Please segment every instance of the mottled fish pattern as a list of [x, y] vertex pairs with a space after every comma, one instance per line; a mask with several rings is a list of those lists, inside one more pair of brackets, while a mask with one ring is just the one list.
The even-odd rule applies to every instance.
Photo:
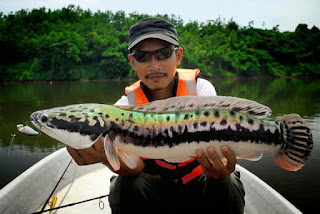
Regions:
[[196, 149], [205, 149], [210, 146], [215, 146], [219, 156], [223, 158], [219, 148], [223, 145], [229, 146], [235, 153], [237, 157], [250, 160], [259, 160], [264, 152], [272, 156], [275, 162], [284, 169], [295, 171], [302, 167], [310, 155], [313, 145], [311, 130], [307, 123], [297, 114], [286, 115], [273, 122], [266, 119], [272, 114], [271, 109], [254, 101], [240, 98], [220, 96], [204, 97], [189, 97], [177, 97], [152, 102], [148, 104], [135, 106], [117, 106], [98, 104], [81, 104], [55, 108], [34, 112], [31, 116], [32, 123], [43, 132], [56, 139], [76, 149], [88, 148], [100, 137], [104, 137], [106, 155], [110, 163], [115, 170], [120, 168], [116, 152], [126, 164], [133, 169], [136, 165], [137, 156], [152, 159], [165, 159], [170, 162], [181, 162], [195, 155]]

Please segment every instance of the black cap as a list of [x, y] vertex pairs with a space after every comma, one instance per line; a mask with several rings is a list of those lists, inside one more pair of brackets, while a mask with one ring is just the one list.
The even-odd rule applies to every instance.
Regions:
[[177, 32], [173, 24], [163, 19], [157, 18], [144, 18], [146, 19], [142, 19], [135, 24], [130, 28], [129, 43], [129, 45], [128, 50], [129, 50], [137, 44], [143, 40], [150, 38], [155, 38], [163, 40], [168, 42], [174, 45], [178, 45], [178, 43]]

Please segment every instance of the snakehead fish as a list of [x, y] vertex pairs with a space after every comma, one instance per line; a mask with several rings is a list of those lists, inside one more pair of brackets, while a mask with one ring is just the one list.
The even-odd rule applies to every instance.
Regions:
[[98, 104], [79, 104], [33, 112], [30, 118], [33, 124], [43, 132], [59, 141], [76, 149], [83, 149], [92, 146], [100, 137], [104, 138], [105, 153], [111, 166], [116, 170], [120, 169], [119, 156], [129, 168], [135, 168], [137, 158], [142, 157], [153, 159], [164, 159], [170, 162], [181, 162], [194, 157], [196, 149], [202, 149], [207, 152], [206, 147], [214, 146], [220, 157], [224, 157], [220, 150], [221, 145], [227, 145], [232, 149], [238, 158], [250, 160], [259, 160], [264, 152], [271, 155], [276, 164], [287, 170], [296, 171], [302, 167], [310, 155], [313, 145], [312, 134], [309, 126], [299, 115], [295, 114], [286, 115], [273, 122], [267, 119], [271, 114], [271, 109], [254, 101], [240, 98], [219, 96], [205, 97], [177, 97], [152, 102], [144, 105], [130, 106], [118, 106]]

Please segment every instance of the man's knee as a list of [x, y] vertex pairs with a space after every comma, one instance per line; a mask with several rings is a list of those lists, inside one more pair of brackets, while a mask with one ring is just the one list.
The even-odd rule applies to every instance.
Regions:
[[[131, 207], [133, 209], [136, 207], [146, 207], [146, 202], [150, 197], [151, 191], [148, 187], [152, 186], [148, 184], [149, 180], [141, 176], [134, 176], [136, 177], [128, 176], [118, 176], [114, 178], [113, 177], [110, 185], [109, 202], [110, 206], [114, 213], [119, 213], [114, 211]], [[139, 212], [142, 210], [140, 208]]]
[[221, 180], [217, 180], [207, 177], [206, 178], [205, 196], [206, 200], [215, 201], [223, 211], [225, 213], [243, 213], [244, 211], [245, 201], [244, 197], [245, 193], [242, 182], [240, 180], [240, 173], [236, 171], [234, 173], [230, 174], [230, 176], [225, 179]]
[[114, 199], [118, 201], [120, 200], [120, 197], [134, 197], [132, 196], [139, 193], [138, 189], [140, 185], [138, 183], [139, 177], [119, 176], [115, 177], [114, 176], [111, 180], [109, 198], [109, 200]]

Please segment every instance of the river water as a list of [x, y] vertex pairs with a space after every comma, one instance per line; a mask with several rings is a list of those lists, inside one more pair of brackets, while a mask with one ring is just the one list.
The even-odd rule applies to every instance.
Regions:
[[[286, 114], [293, 113], [299, 113], [310, 125], [313, 133], [314, 147], [310, 157], [305, 166], [297, 172], [291, 172], [283, 170], [275, 164], [270, 156], [266, 155], [258, 162], [252, 162], [238, 159], [239, 164], [251, 171], [275, 189], [304, 213], [312, 213], [318, 209], [320, 182], [320, 86], [320, 79], [212, 79], [211, 81], [220, 95], [241, 97], [257, 101], [270, 107], [273, 112], [271, 120], [274, 120]], [[16, 124], [27, 122], [31, 113], [36, 110], [79, 103], [98, 103], [113, 104], [123, 94], [125, 86], [130, 83], [129, 81], [115, 81], [73, 82], [18, 84], [0, 85], [0, 188], [2, 188], [21, 173], [40, 160], [51, 153], [65, 146], [43, 134], [39, 137], [29, 137], [18, 133], [14, 139], [11, 147], [9, 146], [12, 139], [12, 134], [16, 134]]]

